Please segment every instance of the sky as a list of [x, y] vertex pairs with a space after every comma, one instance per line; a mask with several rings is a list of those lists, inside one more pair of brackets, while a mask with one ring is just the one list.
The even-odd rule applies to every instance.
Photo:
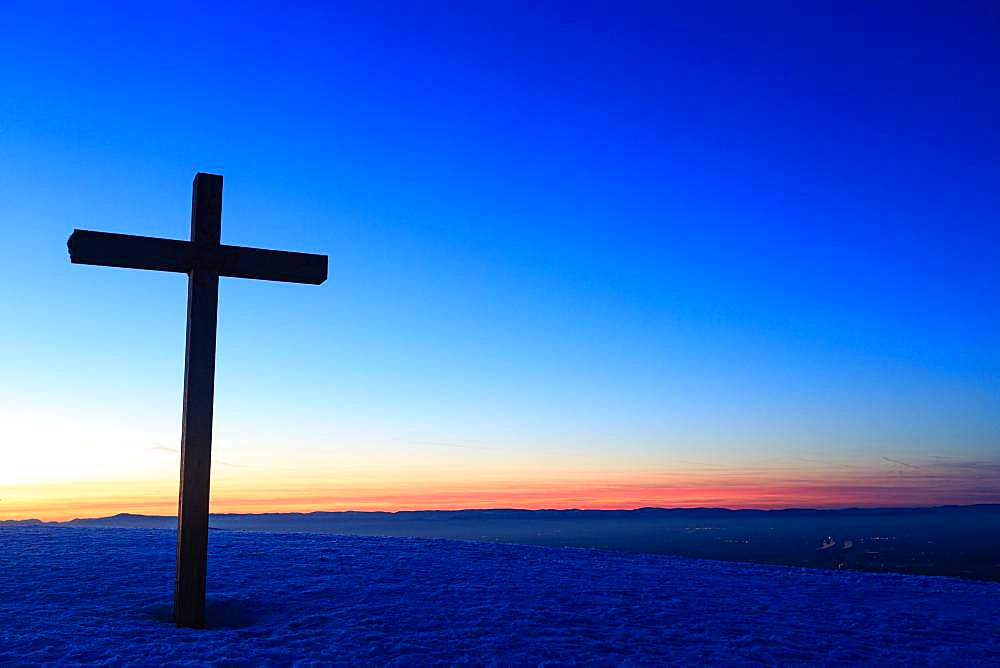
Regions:
[[199, 171], [224, 175], [223, 243], [329, 254], [330, 278], [322, 287], [221, 279], [212, 480], [212, 511], [468, 508], [628, 508], [645, 506], [826, 507], [1000, 502], [1000, 123], [1000, 11], [995, 4], [785, 3], [167, 3], [36, 3], [6, 2], [0, 33], [0, 420], [0, 518], [62, 519], [126, 512], [170, 514], [176, 511], [187, 278], [179, 274], [70, 265], [64, 242], [74, 228], [187, 238], [192, 177]]

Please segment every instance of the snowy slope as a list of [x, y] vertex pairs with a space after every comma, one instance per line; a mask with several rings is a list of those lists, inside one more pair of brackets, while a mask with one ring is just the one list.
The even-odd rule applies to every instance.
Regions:
[[209, 631], [180, 630], [169, 624], [174, 562], [174, 533], [167, 529], [0, 528], [0, 662], [195, 662], [286, 663], [299, 658], [342, 663], [414, 665], [433, 662], [516, 665], [546, 663], [636, 664], [689, 663], [860, 663], [939, 662], [964, 665], [1000, 663], [1000, 584], [940, 578], [818, 571], [594, 551], [412, 539], [212, 531], [209, 570]]

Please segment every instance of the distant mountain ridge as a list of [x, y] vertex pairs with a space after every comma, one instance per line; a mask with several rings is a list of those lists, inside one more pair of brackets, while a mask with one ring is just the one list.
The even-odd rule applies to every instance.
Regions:
[[[634, 509], [527, 509], [505, 508], [445, 510], [361, 511], [328, 511], [241, 513], [212, 513], [209, 518], [227, 523], [243, 519], [249, 521], [277, 521], [284, 519], [294, 522], [329, 519], [454, 519], [501, 518], [520, 519], [550, 517], [602, 517], [620, 519], [634, 516], [663, 514], [673, 516], [704, 517], [772, 516], [806, 516], [914, 514], [933, 514], [975, 511], [1000, 511], [1000, 504], [971, 504], [918, 507], [858, 507], [838, 508], [736, 509], [717, 507], [670, 508], [666, 507], [642, 507]], [[0, 525], [98, 526], [122, 528], [130, 527], [157, 528], [176, 525], [176, 515], [151, 515], [123, 512], [111, 516], [92, 518], [76, 518], [64, 521], [45, 521], [37, 519], [0, 520]]]
[[[1000, 504], [914, 508], [783, 509], [771, 510], [708, 508], [643, 508], [632, 510], [548, 510], [488, 509], [381, 512], [357, 511], [320, 511], [301, 513], [210, 514], [209, 525], [213, 531], [249, 531], [279, 533], [305, 533], [457, 540], [586, 548], [809, 567], [956, 576], [1000, 581]], [[105, 518], [80, 518], [64, 522], [6, 521], [0, 527], [29, 526], [94, 529], [176, 529], [176, 517], [123, 513]]]

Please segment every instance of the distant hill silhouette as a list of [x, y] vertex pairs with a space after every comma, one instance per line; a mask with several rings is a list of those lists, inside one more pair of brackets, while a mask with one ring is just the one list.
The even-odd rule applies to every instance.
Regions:
[[[259, 514], [211, 514], [210, 527], [216, 530], [321, 533], [449, 539], [605, 549], [785, 565], [956, 576], [1000, 581], [1000, 504], [919, 508], [883, 508], [755, 510], [642, 508], [635, 510], [529, 510], [507, 509], [442, 511], [265, 513]], [[104, 518], [83, 518], [46, 525], [97, 528], [176, 528], [176, 517], [124, 513]], [[42, 523], [37, 520], [3, 521], [2, 527]]]

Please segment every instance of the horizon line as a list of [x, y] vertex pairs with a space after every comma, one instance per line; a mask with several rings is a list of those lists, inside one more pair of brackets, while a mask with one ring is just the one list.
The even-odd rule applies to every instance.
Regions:
[[[685, 506], [638, 506], [631, 508], [529, 508], [507, 507], [483, 508], [441, 508], [382, 510], [321, 510], [299, 511], [245, 512], [209, 512], [210, 516], [220, 517], [285, 515], [350, 514], [392, 515], [425, 513], [496, 512], [578, 512], [582, 513], [633, 512], [654, 510], [663, 511], [709, 511], [777, 513], [794, 511], [807, 512], [888, 511], [900, 511], [983, 508], [1000, 507], [1000, 503], [974, 503], [970, 504], [944, 504], [893, 506], [862, 505], [827, 507], [792, 506], [779, 508], [767, 507]], [[119, 517], [163, 518], [176, 518], [176, 514], [164, 515], [137, 513], [123, 511], [112, 515], [93, 517], [76, 517], [65, 520], [43, 520], [35, 517], [0, 519], [0, 525], [13, 523], [36, 522], [44, 524], [63, 524], [80, 521], [104, 520]]]

